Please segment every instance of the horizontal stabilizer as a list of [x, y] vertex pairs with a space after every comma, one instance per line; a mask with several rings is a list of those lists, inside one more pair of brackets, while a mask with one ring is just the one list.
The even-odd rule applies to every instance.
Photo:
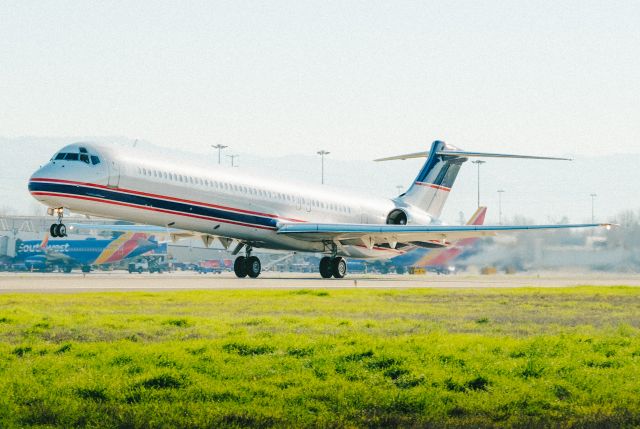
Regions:
[[[477, 152], [459, 151], [444, 150], [436, 152], [436, 154], [442, 156], [451, 156], [463, 158], [483, 157], [484, 158], [498, 158], [521, 159], [546, 160], [551, 160], [572, 161], [571, 158], [538, 156], [527, 155], [507, 154], [491, 153]], [[422, 151], [424, 152], [419, 152], [382, 158], [373, 160], [377, 162], [395, 160], [403, 160], [417, 158], [424, 158], [429, 157], [430, 153], [429, 151]]]

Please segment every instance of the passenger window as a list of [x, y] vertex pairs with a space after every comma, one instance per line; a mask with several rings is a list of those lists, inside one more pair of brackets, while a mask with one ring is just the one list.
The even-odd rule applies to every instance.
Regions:
[[91, 160], [93, 165], [97, 165], [100, 164], [100, 159], [96, 156], [92, 155], [94, 156], [91, 156]]

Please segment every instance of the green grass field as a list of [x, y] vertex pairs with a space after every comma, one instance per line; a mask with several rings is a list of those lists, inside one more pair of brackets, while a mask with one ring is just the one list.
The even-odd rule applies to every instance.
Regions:
[[640, 288], [584, 287], [561, 289], [412, 290], [272, 290], [145, 293], [106, 293], [63, 295], [0, 295], [0, 427], [182, 427], [187, 428], [248, 427], [636, 427], [640, 426]]

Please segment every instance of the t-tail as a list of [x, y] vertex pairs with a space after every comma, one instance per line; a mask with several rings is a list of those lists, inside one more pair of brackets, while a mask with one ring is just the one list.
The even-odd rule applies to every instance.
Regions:
[[438, 140], [432, 143], [430, 151], [407, 154], [378, 159], [375, 161], [400, 160], [427, 157], [426, 161], [416, 178], [407, 191], [398, 197], [401, 201], [424, 211], [435, 218], [439, 218], [457, 177], [462, 164], [472, 157], [513, 158], [524, 159], [569, 160], [568, 158], [562, 158], [520, 155], [474, 152], [464, 151]]

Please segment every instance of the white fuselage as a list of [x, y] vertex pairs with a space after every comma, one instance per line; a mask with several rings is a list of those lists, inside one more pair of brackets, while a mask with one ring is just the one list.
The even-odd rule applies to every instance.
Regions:
[[[398, 206], [394, 200], [379, 198], [366, 198], [331, 188], [289, 184], [243, 175], [236, 171], [219, 168], [201, 169], [135, 155], [91, 144], [74, 144], [64, 148], [50, 162], [35, 173], [30, 180], [29, 190], [36, 199], [53, 208], [65, 207], [73, 212], [158, 226], [164, 226], [242, 241], [256, 247], [294, 251], [325, 252], [329, 250], [326, 243], [309, 242], [277, 234], [277, 224], [284, 222], [340, 223], [358, 223], [385, 224], [388, 213]], [[341, 246], [340, 255], [360, 258], [390, 258], [404, 252], [396, 249], [355, 245]], [[80, 148], [100, 160], [98, 164], [76, 160], [54, 159], [62, 153], [77, 153]]]

